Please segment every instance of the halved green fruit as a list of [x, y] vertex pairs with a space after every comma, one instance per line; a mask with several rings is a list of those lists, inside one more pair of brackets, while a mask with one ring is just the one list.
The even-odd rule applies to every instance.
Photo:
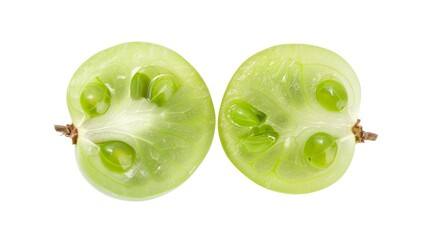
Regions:
[[219, 113], [219, 134], [224, 149], [231, 162], [249, 178], [261, 186], [277, 191], [289, 193], [305, 193], [315, 191], [329, 186], [342, 176], [347, 169], [352, 159], [355, 143], [370, 138], [362, 138], [362, 128], [356, 124], [360, 100], [360, 86], [357, 76], [345, 60], [333, 52], [316, 46], [297, 44], [275, 46], [264, 50], [247, 59], [238, 69], [232, 78], [224, 95]]
[[76, 151], [78, 164], [84, 176], [97, 188], [103, 192], [122, 199], [147, 199], [164, 193], [183, 183], [195, 170], [208, 152], [214, 134], [215, 120], [214, 107], [208, 90], [203, 80], [194, 68], [178, 54], [167, 48], [149, 43], [134, 42], [121, 44], [97, 53], [79, 67], [70, 82], [67, 93], [67, 101], [73, 124], [78, 132]]

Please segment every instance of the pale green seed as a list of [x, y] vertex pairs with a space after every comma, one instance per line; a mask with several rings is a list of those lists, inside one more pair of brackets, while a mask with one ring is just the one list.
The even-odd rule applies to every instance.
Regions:
[[89, 116], [94, 117], [101, 115], [106, 112], [109, 108], [111, 103], [111, 94], [109, 90], [104, 83], [99, 80], [97, 80], [86, 85], [83, 90], [80, 97], [80, 101], [82, 108]]
[[314, 167], [320, 169], [326, 169], [332, 164], [335, 159], [338, 147], [334, 137], [329, 134], [322, 132], [318, 132], [310, 137], [305, 144], [304, 151], [305, 159]]
[[110, 170], [114, 172], [121, 173], [125, 172], [131, 169], [135, 160], [136, 155], [135, 151], [131, 146], [126, 143], [119, 141], [110, 141], [108, 142], [99, 143], [98, 145], [100, 148], [100, 155], [103, 165]]
[[137, 72], [133, 77], [131, 81], [130, 88], [130, 95], [131, 99], [136, 100], [143, 98], [146, 98], [148, 94], [148, 90], [149, 84], [151, 80], [145, 73], [141, 72]]
[[272, 127], [267, 125], [264, 125], [260, 127], [253, 127], [249, 134], [245, 135], [246, 136], [241, 137], [241, 142], [244, 149], [249, 152], [254, 153], [259, 153], [264, 152], [271, 148], [273, 145], [277, 140], [279, 136], [279, 135]]
[[228, 115], [229, 120], [233, 123], [239, 126], [257, 126], [261, 124], [265, 121], [266, 117], [266, 115], [251, 105], [247, 103], [241, 101], [234, 104], [229, 108]]
[[346, 89], [339, 82], [332, 80], [328, 80], [322, 82], [318, 84], [316, 92], [316, 96], [319, 103], [326, 109], [333, 112], [338, 112], [342, 110], [346, 107], [348, 101], [348, 97]]
[[154, 103], [158, 106], [160, 107], [166, 104], [173, 95], [177, 90], [178, 86], [175, 82], [172, 76], [165, 74], [167, 75], [162, 75], [152, 80], [149, 87], [149, 100]]

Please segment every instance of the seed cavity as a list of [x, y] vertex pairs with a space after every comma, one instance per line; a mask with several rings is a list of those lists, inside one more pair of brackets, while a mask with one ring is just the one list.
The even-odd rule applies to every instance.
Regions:
[[160, 75], [151, 81], [149, 88], [148, 99], [155, 104], [160, 107], [166, 104], [173, 95], [178, 89], [178, 85], [176, 84], [174, 79], [172, 75], [166, 74], [162, 74], [164, 75]]
[[122, 173], [126, 172], [131, 169], [135, 160], [136, 154], [135, 150], [131, 146], [126, 143], [119, 141], [107, 141], [109, 142], [104, 142], [97, 144], [100, 148], [100, 155], [103, 165], [110, 170], [117, 173]]
[[88, 83], [84, 88], [82, 92], [80, 97], [80, 101], [82, 108], [88, 115], [92, 117], [96, 117], [101, 115], [105, 113], [110, 108], [111, 102], [111, 93], [107, 87], [102, 81], [97, 78], [97, 80], [93, 82]]
[[141, 67], [138, 72], [143, 73], [149, 77], [151, 79], [155, 78], [156, 76], [160, 75], [160, 73], [157, 67], [150, 65], [146, 65], [148, 66]]
[[329, 134], [322, 132], [318, 132], [311, 136], [306, 142], [304, 148], [304, 152], [305, 158], [310, 164], [312, 166], [318, 169], [326, 169], [332, 164], [335, 159], [337, 153], [338, 147], [335, 138]]
[[241, 143], [244, 149], [249, 152], [254, 153], [261, 153], [266, 151], [272, 147], [277, 140], [279, 136], [279, 135], [271, 126], [267, 125], [264, 125], [260, 127], [253, 127], [251, 131], [246, 135], [241, 137]]
[[240, 126], [258, 126], [264, 122], [266, 118], [266, 114], [265, 114], [246, 102], [239, 101], [231, 106], [229, 109], [228, 114], [228, 119], [234, 124]]
[[343, 85], [336, 81], [332, 80], [327, 80], [318, 84], [316, 92], [317, 101], [326, 109], [333, 112], [339, 112], [346, 107], [348, 101], [348, 97], [347, 92]]

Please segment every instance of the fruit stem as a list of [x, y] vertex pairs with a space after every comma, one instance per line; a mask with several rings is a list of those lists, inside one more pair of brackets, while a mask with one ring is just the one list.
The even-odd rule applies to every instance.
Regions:
[[374, 141], [377, 139], [378, 135], [374, 133], [370, 132], [367, 132], [363, 131], [362, 126], [359, 125], [359, 124], [361, 120], [359, 119], [357, 119], [357, 121], [352, 128], [352, 132], [354, 133], [356, 143], [364, 143], [366, 139], [367, 140]]
[[78, 136], [78, 132], [77, 128], [75, 128], [73, 124], [66, 124], [65, 126], [63, 125], [54, 125], [54, 127], [57, 132], [61, 132], [64, 136], [69, 137], [72, 139], [72, 144], [76, 144], [77, 142]]

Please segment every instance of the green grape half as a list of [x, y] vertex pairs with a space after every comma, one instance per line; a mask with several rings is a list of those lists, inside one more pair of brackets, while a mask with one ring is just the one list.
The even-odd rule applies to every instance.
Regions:
[[208, 152], [214, 134], [215, 120], [214, 107], [208, 90], [203, 80], [197, 72], [186, 60], [171, 50], [156, 44], [137, 42], [131, 42], [118, 45], [97, 53], [81, 65], [71, 79], [67, 92], [67, 101], [73, 125], [69, 132], [73, 132], [76, 143], [77, 162], [83, 174], [91, 184], [103, 192], [117, 198], [138, 200], [155, 197], [173, 189], [185, 181], [195, 170]]
[[256, 54], [245, 61], [238, 69], [232, 78], [225, 92], [219, 113], [219, 134], [224, 149], [228, 157], [235, 166], [249, 178], [261, 186], [277, 191], [289, 193], [304, 193], [316, 191], [331, 185], [345, 173], [352, 159], [355, 143], [369, 139], [374, 140], [375, 135], [363, 132], [357, 121], [360, 99], [360, 85], [357, 77], [353, 70], [345, 60], [333, 52], [316, 46], [297, 44], [289, 44], [271, 47]]

